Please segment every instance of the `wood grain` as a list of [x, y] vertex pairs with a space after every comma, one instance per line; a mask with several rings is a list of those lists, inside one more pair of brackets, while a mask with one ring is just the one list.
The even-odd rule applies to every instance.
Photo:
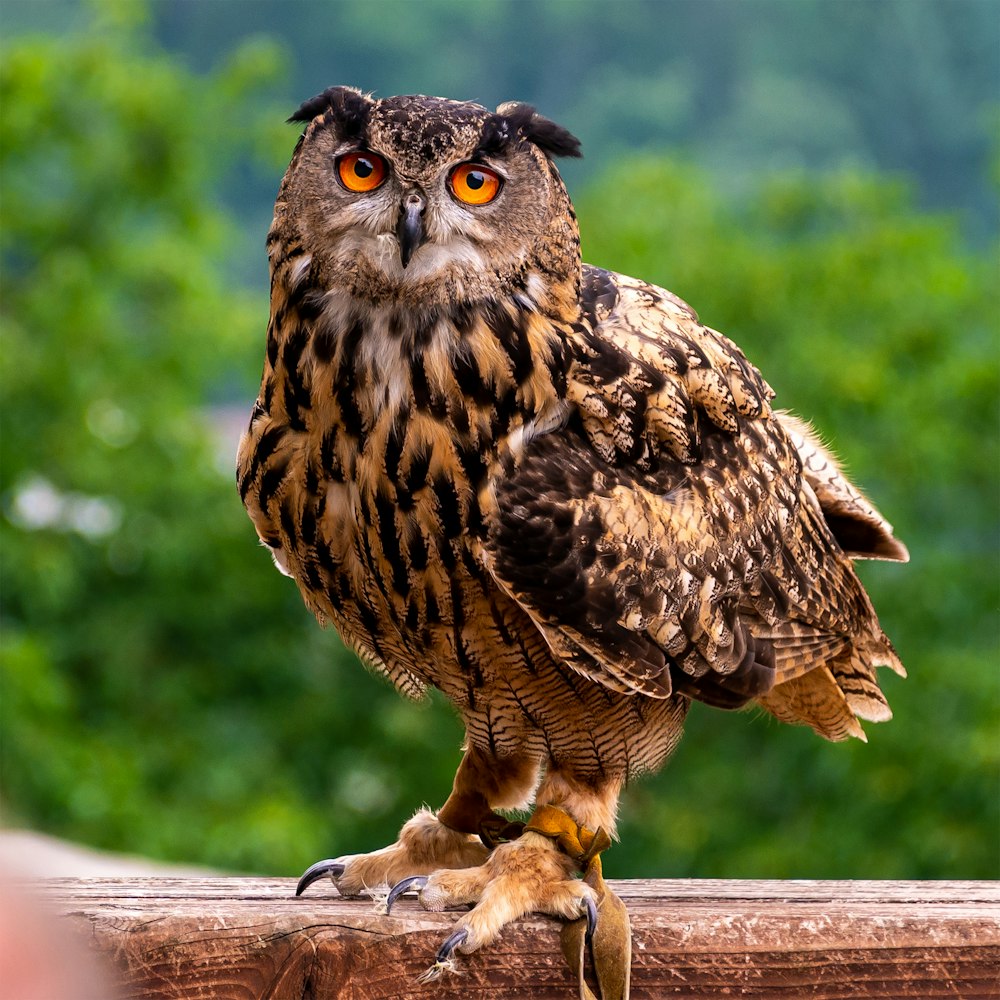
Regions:
[[[557, 923], [533, 916], [508, 927], [494, 947], [461, 959], [461, 972], [424, 986], [418, 983], [456, 915], [426, 913], [411, 899], [403, 899], [390, 917], [376, 915], [369, 901], [344, 900], [322, 886], [296, 900], [293, 880], [226, 878], [59, 879], [34, 886], [115, 967], [127, 998], [215, 998], [283, 1000], [433, 997], [437, 1000], [574, 998], [576, 988], [560, 953]], [[627, 904], [634, 927], [633, 998], [689, 997], [832, 998], [1000, 997], [1000, 882], [902, 882], [623, 880], [610, 883]]]

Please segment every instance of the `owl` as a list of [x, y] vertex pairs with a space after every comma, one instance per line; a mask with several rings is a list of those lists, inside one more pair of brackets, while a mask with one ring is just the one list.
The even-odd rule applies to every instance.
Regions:
[[[906, 549], [805, 423], [772, 407], [773, 392], [739, 349], [664, 288], [582, 263], [576, 216], [554, 160], [580, 154], [576, 138], [525, 103], [497, 108], [424, 96], [377, 98], [337, 86], [304, 103], [289, 120], [305, 124], [279, 191], [267, 244], [272, 279], [262, 386], [238, 452], [238, 489], [259, 536], [321, 623], [331, 623], [362, 660], [410, 697], [436, 687], [451, 701], [465, 726], [464, 756], [442, 808], [416, 812], [390, 847], [314, 864], [298, 888], [328, 875], [345, 896], [382, 890], [384, 909], [409, 890], [430, 910], [470, 904], [436, 958], [432, 973], [494, 940], [504, 925], [532, 910], [563, 918], [581, 953], [590, 945], [607, 996], [628, 993], [627, 916], [600, 876], [600, 853], [615, 835], [618, 796], [628, 778], [660, 767], [677, 743], [692, 699], [728, 710], [752, 704], [832, 740], [865, 736], [858, 721], [890, 718], [875, 668], [904, 671], [852, 567], [852, 558], [907, 559]], [[531, 809], [526, 822], [511, 822], [509, 812]]]

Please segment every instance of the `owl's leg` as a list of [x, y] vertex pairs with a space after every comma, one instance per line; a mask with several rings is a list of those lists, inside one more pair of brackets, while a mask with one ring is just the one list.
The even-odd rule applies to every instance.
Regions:
[[[520, 836], [495, 848], [481, 865], [460, 870], [441, 870], [427, 876], [404, 879], [388, 894], [388, 907], [405, 891], [417, 888], [419, 902], [428, 910], [442, 910], [470, 903], [474, 907], [457, 922], [454, 933], [446, 940], [427, 976], [433, 977], [453, 967], [452, 952], [470, 953], [492, 942], [505, 925], [533, 911], [574, 922], [569, 929], [568, 953], [578, 954], [577, 971], [582, 975], [584, 945], [596, 934], [593, 945], [598, 977], [619, 982], [604, 992], [608, 996], [627, 996], [629, 943], [628, 920], [623, 906], [602, 881], [599, 853], [609, 845], [622, 780], [603, 778], [599, 784], [578, 781], [552, 768], [536, 792], [536, 808]], [[610, 958], [597, 961], [598, 948]]]
[[507, 822], [492, 811], [497, 808], [516, 808], [529, 800], [537, 780], [538, 761], [525, 757], [486, 758], [470, 744], [456, 774], [452, 793], [437, 814], [428, 809], [421, 809], [403, 826], [396, 843], [371, 853], [344, 856], [319, 862], [310, 867], [300, 879], [296, 895], [323, 876], [329, 876], [341, 894], [346, 896], [379, 895], [405, 877], [427, 874], [443, 869], [458, 870], [481, 865], [490, 853], [478, 834], [484, 829], [501, 829]]
[[624, 784], [625, 775], [602, 775], [599, 780], [579, 777], [550, 765], [536, 792], [535, 799], [536, 806], [552, 806], [564, 811], [581, 826], [595, 831], [602, 828], [611, 839], [616, 837], [618, 801]]

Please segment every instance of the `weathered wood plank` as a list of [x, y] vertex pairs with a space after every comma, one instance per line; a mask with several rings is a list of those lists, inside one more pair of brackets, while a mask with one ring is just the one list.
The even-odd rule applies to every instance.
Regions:
[[[560, 954], [557, 923], [532, 916], [506, 929], [496, 945], [461, 960], [461, 973], [424, 986], [418, 983], [456, 914], [431, 914], [407, 898], [387, 917], [374, 914], [371, 902], [342, 900], [332, 888], [295, 899], [292, 879], [140, 879], [54, 880], [41, 885], [42, 892], [117, 968], [129, 998], [264, 998], [276, 1000], [434, 997], [438, 1000], [573, 998], [576, 989]], [[611, 883], [629, 907], [634, 932], [633, 998], [746, 996], [768, 998], [1000, 997], [1000, 882], [761, 882], [701, 880], [625, 881]]]

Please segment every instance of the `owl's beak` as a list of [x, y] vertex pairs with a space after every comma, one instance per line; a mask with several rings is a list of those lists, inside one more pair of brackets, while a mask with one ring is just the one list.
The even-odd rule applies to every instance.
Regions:
[[397, 229], [397, 236], [400, 248], [400, 258], [402, 266], [406, 268], [413, 254], [424, 242], [423, 215], [426, 205], [424, 197], [412, 191], [404, 197]]

